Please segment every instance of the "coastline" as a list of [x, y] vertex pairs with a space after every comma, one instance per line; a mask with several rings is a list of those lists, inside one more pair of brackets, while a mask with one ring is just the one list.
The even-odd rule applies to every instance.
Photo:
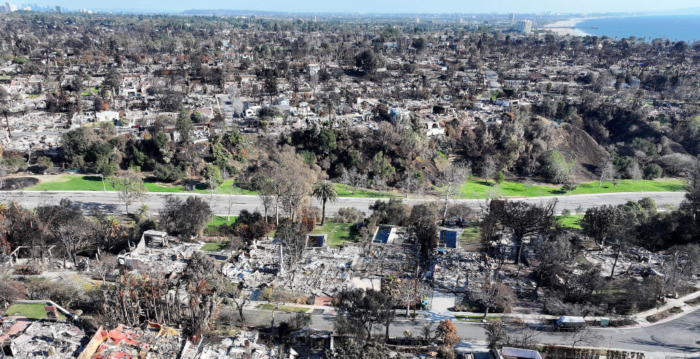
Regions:
[[587, 20], [597, 19], [601, 17], [583, 17], [579, 18], [573, 18], [552, 23], [546, 25], [541, 28], [553, 32], [558, 35], [563, 36], [588, 36], [589, 34], [580, 29], [576, 29], [575, 26], [580, 23]]

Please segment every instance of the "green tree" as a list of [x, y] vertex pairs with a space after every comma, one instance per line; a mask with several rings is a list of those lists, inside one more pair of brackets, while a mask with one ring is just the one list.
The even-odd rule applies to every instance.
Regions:
[[205, 177], [210, 189], [213, 189], [219, 186], [223, 183], [223, 179], [220, 168], [213, 164], [208, 164], [205, 169]]
[[332, 182], [325, 180], [315, 184], [313, 188], [313, 197], [322, 202], [322, 220], [321, 225], [324, 225], [325, 221], [326, 203], [330, 201], [332, 203], [336, 202], [338, 198], [338, 195], [334, 185]]
[[374, 155], [371, 163], [371, 167], [374, 178], [380, 178], [386, 180], [391, 178], [395, 174], [395, 170], [391, 163], [384, 155], [383, 150]]
[[499, 171], [496, 175], [495, 180], [497, 184], [501, 184], [504, 181], [505, 177], [502, 171]]
[[371, 50], [365, 50], [356, 56], [355, 61], [356, 59], [356, 66], [360, 69], [366, 73], [370, 74], [375, 72], [379, 66], [381, 61], [375, 53]]
[[120, 200], [125, 204], [126, 213], [129, 214], [128, 207], [136, 201], [145, 199], [147, 196], [147, 190], [139, 174], [130, 171], [126, 171], [118, 176], [109, 178], [110, 184], [118, 191]]
[[176, 123], [176, 128], [180, 134], [180, 139], [183, 143], [187, 142], [191, 138], [193, 131], [193, 123], [190, 116], [189, 116], [184, 108], [181, 108], [180, 113], [178, 116]]

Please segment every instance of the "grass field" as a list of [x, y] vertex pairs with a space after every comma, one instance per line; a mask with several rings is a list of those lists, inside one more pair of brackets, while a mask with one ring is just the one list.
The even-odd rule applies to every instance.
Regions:
[[339, 197], [349, 197], [372, 198], [381, 198], [404, 197], [397, 193], [391, 192], [382, 192], [381, 197], [377, 191], [362, 189], [358, 189], [353, 195], [353, 190], [350, 186], [336, 183], [335, 188]]
[[[45, 190], [52, 191], [73, 191], [78, 190], [91, 191], [103, 191], [103, 186], [102, 181], [100, 176], [85, 176], [63, 175], [61, 176], [57, 176], [42, 180], [41, 183], [31, 187], [26, 188], [26, 190], [37, 191], [41, 191]], [[109, 181], [105, 181], [105, 186], [108, 191], [112, 191], [116, 190], [109, 184]]]
[[[485, 198], [491, 195], [519, 197], [520, 196], [531, 197], [565, 195], [560, 186], [540, 185], [528, 185], [516, 182], [504, 182], [497, 186], [493, 181], [488, 182], [479, 179], [466, 182], [461, 189], [461, 197], [476, 199]], [[597, 181], [579, 184], [569, 195], [626, 192], [675, 192], [683, 190], [684, 182], [679, 179], [664, 179], [662, 180], [641, 180], [635, 182], [631, 180], [621, 180], [614, 184], [610, 182], [603, 182], [600, 188]], [[103, 191], [101, 176], [89, 175], [62, 175], [42, 179], [40, 184], [25, 189], [32, 191], [79, 191]], [[354, 195], [351, 187], [341, 184], [334, 184], [339, 197], [384, 198], [405, 198], [402, 194], [395, 192], [385, 192], [380, 195], [377, 191], [362, 189], [358, 189]], [[146, 178], [143, 183], [149, 192], [164, 193], [181, 193], [186, 192], [184, 185], [171, 185], [157, 182], [151, 178]], [[215, 190], [215, 194], [228, 194], [227, 189], [233, 185], [233, 179], [228, 179]], [[205, 183], [200, 183], [192, 193], [211, 193]], [[234, 194], [255, 195], [255, 192], [236, 186]], [[109, 185], [109, 181], [105, 181], [106, 191], [115, 191], [113, 187]]]
[[322, 226], [317, 226], [311, 234], [328, 234], [328, 246], [334, 248], [341, 246], [339, 245], [356, 243], [359, 237], [356, 224], [344, 223], [327, 223]]
[[557, 216], [558, 221], [563, 227], [577, 229], [581, 229], [581, 220], [583, 217], [583, 215], [570, 215], [568, 216]]
[[[26, 190], [35, 191], [103, 191], [102, 181], [100, 176], [88, 175], [83, 176], [79, 175], [63, 175], [51, 177], [46, 179], [42, 179], [40, 183], [35, 186], [26, 188]], [[181, 193], [186, 192], [184, 185], [174, 185], [172, 186], [162, 183], [155, 182], [151, 177], [144, 180], [144, 185], [149, 192], [164, 193]], [[233, 179], [228, 179], [215, 190], [215, 194], [228, 194], [225, 188], [233, 186]], [[198, 184], [195, 191], [189, 193], [211, 193], [205, 184]], [[236, 188], [234, 194], [255, 194], [254, 192], [240, 188]], [[105, 186], [107, 191], [115, 191], [116, 189], [109, 184], [109, 180], [105, 180]]]
[[[461, 189], [461, 193], [464, 198], [486, 198], [491, 190], [501, 196], [520, 196], [531, 197], [564, 195], [568, 193], [561, 190], [561, 186], [537, 185], [527, 185], [523, 183], [513, 182], [504, 182], [496, 186], [493, 181], [487, 182], [481, 179], [477, 179], [468, 182], [463, 185]], [[664, 179], [662, 180], [642, 180], [634, 182], [633, 180], [620, 180], [616, 184], [604, 181], [600, 188], [597, 181], [582, 183], [577, 186], [576, 189], [570, 192], [571, 195], [582, 194], [613, 193], [618, 192], [639, 192], [643, 191], [652, 192], [674, 192], [681, 191], [684, 186], [684, 181], [677, 179]]]
[[[46, 318], [46, 312], [45, 314], [44, 304], [14, 304], [7, 309], [5, 315], [18, 315], [25, 316], [30, 319], [41, 319]], [[65, 319], [65, 316], [59, 312], [59, 319], [61, 320]]]
[[226, 247], [227, 243], [207, 243], [200, 249], [203, 251], [210, 251], [215, 252], [223, 249]]

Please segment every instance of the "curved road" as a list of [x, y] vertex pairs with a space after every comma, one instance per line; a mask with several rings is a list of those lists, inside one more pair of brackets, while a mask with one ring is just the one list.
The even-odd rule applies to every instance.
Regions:
[[[621, 349], [647, 352], [647, 358], [700, 358], [700, 309], [674, 320], [642, 328], [594, 329], [602, 338], [599, 342], [586, 344], [578, 343], [578, 346]], [[478, 323], [455, 322], [462, 343], [458, 346], [467, 349], [471, 348], [476, 350], [485, 348], [487, 337], [482, 325]], [[390, 329], [390, 336], [403, 337], [404, 331], [409, 330], [415, 334], [420, 333], [421, 329], [425, 323], [431, 323], [434, 331], [442, 317], [435, 317], [431, 320], [420, 321], [398, 321], [391, 324]], [[572, 333], [552, 332], [538, 332], [534, 338], [539, 343], [548, 344], [573, 345]], [[334, 315], [312, 315], [312, 328], [329, 330], [333, 329]], [[255, 318], [256, 324], [266, 324], [270, 322], [271, 311], [247, 310], [247, 318]], [[288, 318], [289, 314], [278, 311], [275, 315], [277, 322]], [[374, 330], [377, 336], [384, 336], [384, 327], [380, 325]]]
[[[584, 211], [588, 208], [604, 205], [619, 205], [631, 200], [635, 201], [645, 197], [653, 198], [660, 209], [662, 205], [671, 205], [677, 207], [684, 198], [685, 192], [627, 192], [623, 193], [594, 194], [522, 198], [512, 199], [532, 203], [544, 203], [554, 199], [558, 199], [557, 210], [558, 214], [566, 208], [574, 213], [577, 208], [581, 207]], [[5, 200], [15, 199], [24, 205], [32, 208], [45, 203], [56, 203], [63, 198], [68, 198], [81, 206], [86, 210], [99, 206], [109, 213], [124, 213], [126, 208], [116, 192], [82, 191], [14, 191], [1, 193]], [[217, 215], [227, 215], [229, 211], [229, 204], [230, 196], [217, 194], [212, 195], [206, 194], [172, 193], [157, 193], [151, 192], [143, 202], [137, 202], [131, 206], [130, 212], [134, 211], [143, 203], [148, 204], [152, 211], [157, 211], [162, 208], [165, 198], [170, 195], [183, 197], [192, 196], [198, 196], [210, 202], [213, 212]], [[334, 215], [340, 207], [354, 207], [369, 214], [369, 206], [377, 200], [372, 198], [341, 197], [334, 203], [327, 203], [327, 215]], [[237, 195], [232, 198], [230, 215], [237, 215], [241, 210], [246, 209], [252, 212], [257, 209], [262, 212], [262, 205], [259, 197], [252, 195]], [[485, 200], [459, 199], [451, 202], [460, 203], [466, 203], [476, 211], [485, 205]], [[409, 205], [438, 200], [434, 198], [415, 199], [402, 200]], [[321, 207], [320, 202], [314, 201], [315, 206]]]

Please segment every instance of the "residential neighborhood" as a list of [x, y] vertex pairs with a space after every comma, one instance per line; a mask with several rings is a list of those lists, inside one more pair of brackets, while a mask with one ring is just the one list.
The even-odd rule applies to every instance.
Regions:
[[410, 14], [318, 14], [221, 10], [189, 10], [182, 13], [112, 12], [6, 3], [0, 13], [0, 358], [445, 358], [689, 358], [700, 353], [696, 330], [700, 297], [700, 42], [571, 34], [567, 16], [547, 13]]

